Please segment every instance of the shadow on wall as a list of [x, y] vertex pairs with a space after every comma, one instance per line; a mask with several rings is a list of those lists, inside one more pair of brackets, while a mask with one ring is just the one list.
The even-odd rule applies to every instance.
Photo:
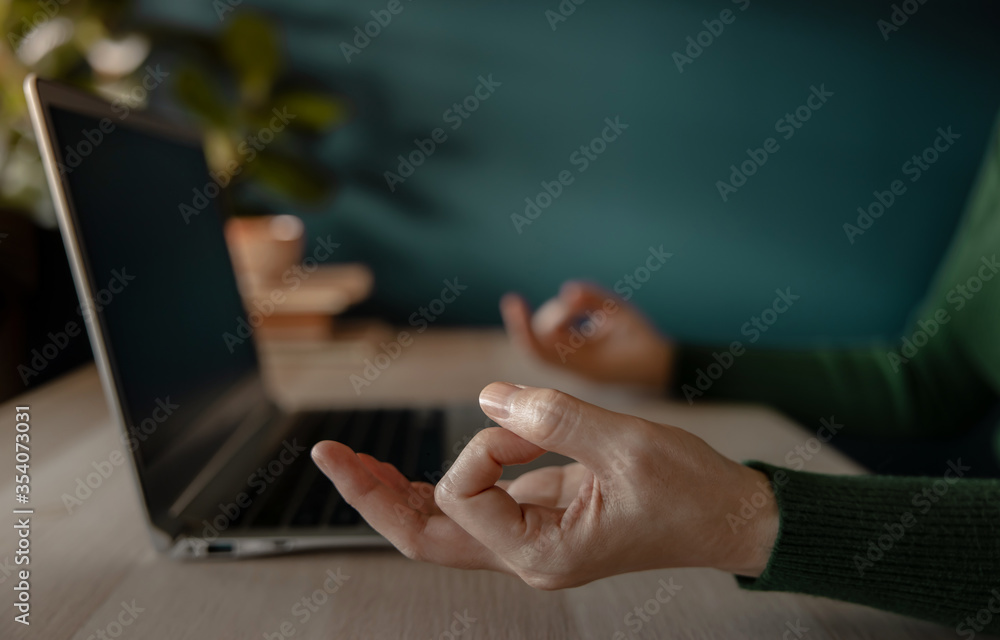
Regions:
[[[334, 235], [343, 247], [338, 259], [367, 261], [376, 273], [376, 291], [371, 308], [402, 323], [454, 277], [469, 288], [441, 317], [440, 323], [496, 323], [496, 298], [513, 288], [540, 302], [568, 277], [590, 278], [633, 298], [663, 329], [688, 340], [730, 340], [780, 289], [800, 299], [761, 339], [761, 344], [815, 341], [820, 336], [849, 341], [897, 331], [921, 296], [961, 211], [1000, 100], [995, 71], [1000, 60], [997, 9], [988, 3], [901, 3], [900, 8], [855, 1], [825, 7], [783, 1], [581, 4], [572, 11], [560, 4], [403, 2], [337, 3], [263, 0], [239, 6], [268, 12], [284, 26], [285, 46], [296, 71], [352, 98], [358, 117], [321, 144], [317, 159], [345, 178], [336, 198], [305, 217], [312, 236]], [[230, 14], [193, 0], [143, 0], [144, 19], [180, 20], [215, 29]], [[674, 254], [658, 271], [643, 272], [650, 250]], [[262, 201], [285, 213], [288, 205], [260, 195]]]

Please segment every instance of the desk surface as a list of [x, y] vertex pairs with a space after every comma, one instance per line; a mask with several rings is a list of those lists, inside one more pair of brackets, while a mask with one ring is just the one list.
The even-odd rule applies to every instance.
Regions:
[[[731, 576], [716, 571], [692, 569], [645, 572], [614, 577], [571, 590], [539, 593], [514, 578], [481, 571], [467, 572], [413, 562], [390, 550], [331, 552], [236, 561], [176, 562], [155, 554], [143, 524], [136, 491], [126, 467], [119, 467], [71, 514], [60, 497], [121, 446], [110, 420], [95, 368], [90, 365], [0, 407], [0, 460], [14, 464], [14, 406], [29, 405], [32, 418], [31, 507], [35, 508], [31, 538], [31, 626], [26, 627], [13, 621], [15, 532], [11, 525], [0, 528], [0, 638], [87, 639], [101, 630], [121, 638], [165, 639], [282, 638], [347, 638], [612, 638], [621, 630], [626, 638], [800, 638], [826, 638], [955, 637], [951, 630], [852, 605], [798, 595], [752, 593], [739, 590]], [[365, 353], [322, 345], [266, 345], [261, 352], [270, 383], [284, 401], [301, 407], [359, 403], [473, 401], [484, 385], [495, 378], [560, 388], [597, 404], [690, 429], [729, 457], [781, 463], [788, 452], [807, 441], [820, 424], [798, 426], [774, 412], [756, 407], [711, 405], [693, 407], [585, 384], [528, 362], [513, 352], [498, 331], [429, 331], [421, 335], [358, 397], [347, 377], [362, 370]], [[857, 473], [862, 469], [826, 445], [805, 467], [816, 472]], [[328, 570], [349, 577], [331, 597], [322, 590]], [[663, 606], [655, 598], [662, 579], [682, 588]], [[128, 626], [117, 627], [123, 604], [142, 610]], [[10, 473], [3, 473], [0, 496], [14, 495]]]

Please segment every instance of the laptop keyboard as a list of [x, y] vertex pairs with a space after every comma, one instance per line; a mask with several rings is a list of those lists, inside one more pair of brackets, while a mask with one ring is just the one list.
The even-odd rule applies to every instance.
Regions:
[[[366, 453], [381, 461], [390, 462], [408, 479], [433, 483], [440, 474], [443, 461], [444, 413], [440, 410], [390, 409], [318, 412], [305, 413], [294, 435], [299, 443], [305, 443], [307, 450], [321, 440], [332, 440], [344, 443], [359, 453]], [[286, 465], [261, 494], [253, 494], [251, 506], [243, 511], [233, 525], [237, 528], [317, 527], [354, 525], [362, 522], [359, 513], [345, 502], [331, 483], [319, 470], [308, 455], [300, 455], [290, 464]]]

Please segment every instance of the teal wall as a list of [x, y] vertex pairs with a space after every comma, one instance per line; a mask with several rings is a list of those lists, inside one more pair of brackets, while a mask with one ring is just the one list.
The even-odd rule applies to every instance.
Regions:
[[[788, 288], [802, 297], [760, 343], [798, 343], [824, 338], [851, 340], [898, 332], [924, 289], [958, 219], [1000, 100], [996, 18], [985, 19], [973, 3], [927, 3], [885, 41], [875, 23], [890, 14], [889, 3], [683, 2], [588, 0], [553, 31], [543, 12], [559, 3], [402, 0], [403, 11], [348, 65], [339, 45], [385, 1], [245, 0], [241, 6], [265, 9], [284, 28], [286, 49], [295, 70], [349, 96], [358, 113], [353, 123], [324, 139], [316, 158], [345, 177], [337, 196], [319, 210], [304, 213], [311, 234], [331, 234], [343, 244], [341, 258], [364, 260], [377, 272], [376, 309], [401, 320], [438, 294], [443, 278], [456, 277], [469, 288], [441, 319], [448, 323], [496, 323], [496, 300], [504, 290], [519, 289], [539, 303], [567, 277], [587, 277], [609, 286], [642, 264], [651, 244], [675, 254], [634, 296], [662, 329], [689, 340], [727, 340], [738, 337], [740, 325], [773, 301], [775, 288]], [[437, 127], [445, 127], [449, 137], [413, 176], [390, 193], [381, 175]], [[851, 246], [842, 227], [895, 179], [905, 179], [908, 191]], [[212, 4], [203, 0], [144, 0], [145, 15], [218, 28]], [[576, 178], [539, 218], [517, 234], [510, 216], [564, 168]], [[724, 203], [715, 185], [768, 137], [775, 137], [781, 148]], [[605, 118], [617, 116], [630, 127], [582, 174], [570, 161], [571, 152], [600, 133]], [[962, 135], [916, 183], [902, 173], [903, 162], [932, 143], [940, 126]], [[736, 19], [680, 73], [672, 55], [726, 8]], [[442, 118], [446, 109], [472, 92], [481, 74], [502, 84], [456, 131]], [[776, 121], [805, 102], [813, 85], [834, 93], [788, 141], [775, 131]]]

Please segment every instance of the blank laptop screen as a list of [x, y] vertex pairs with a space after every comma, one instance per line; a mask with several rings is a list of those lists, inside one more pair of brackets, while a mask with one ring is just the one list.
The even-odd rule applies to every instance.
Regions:
[[[169, 455], [173, 444], [193, 438], [186, 430], [195, 418], [234, 384], [257, 370], [256, 355], [249, 339], [238, 345], [223, 340], [223, 333], [236, 334], [238, 319], [245, 317], [224, 239], [218, 198], [195, 199], [195, 190], [204, 193], [210, 177], [201, 147], [196, 144], [129, 125], [128, 119], [106, 118], [103, 132], [98, 118], [50, 106], [56, 154], [76, 224], [86, 269], [97, 302], [96, 317], [100, 323], [116, 383], [126, 409], [126, 423], [133, 431], [141, 465], [148, 468]], [[201, 452], [174, 470], [173, 478], [181, 487], [213, 451], [210, 443], [201, 442]]]

